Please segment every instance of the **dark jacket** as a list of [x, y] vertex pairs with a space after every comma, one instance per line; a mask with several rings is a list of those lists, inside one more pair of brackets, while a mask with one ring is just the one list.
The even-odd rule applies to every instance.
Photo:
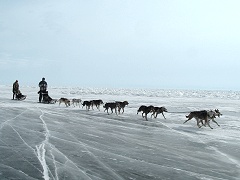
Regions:
[[47, 82], [44, 80], [43, 80], [39, 82], [40, 91], [46, 91], [47, 89]]
[[12, 90], [14, 94], [17, 94], [19, 91], [19, 86], [18, 81], [15, 81], [13, 84], [13, 90]]

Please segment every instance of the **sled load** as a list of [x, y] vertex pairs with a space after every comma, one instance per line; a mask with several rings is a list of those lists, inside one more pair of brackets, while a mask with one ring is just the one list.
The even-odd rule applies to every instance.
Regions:
[[42, 98], [42, 103], [51, 104], [57, 103], [55, 102], [57, 101], [53, 99], [48, 95], [48, 91], [44, 91], [46, 92], [42, 93], [43, 99]]

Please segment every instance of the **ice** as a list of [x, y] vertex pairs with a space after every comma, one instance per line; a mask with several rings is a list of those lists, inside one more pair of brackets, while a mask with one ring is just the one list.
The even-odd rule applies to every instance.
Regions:
[[[115, 179], [135, 179], [139, 180], [152, 179], [197, 179], [236, 180], [240, 178], [240, 110], [239, 105], [240, 93], [231, 91], [161, 90], [153, 89], [118, 89], [94, 88], [50, 87], [48, 91], [50, 96], [55, 99], [62, 97], [70, 98], [79, 98], [83, 100], [101, 99], [105, 102], [120, 101], [128, 100], [129, 104], [125, 109], [125, 113], [118, 116], [114, 113], [109, 115], [100, 106], [100, 111], [91, 109], [88, 111], [80, 106], [72, 107], [59, 106], [59, 104], [44, 104], [38, 103], [38, 87], [21, 87], [22, 93], [27, 95], [27, 99], [23, 101], [12, 100], [11, 87], [1, 85], [0, 112], [0, 179], [22, 179], [26, 180], [35, 179], [55, 180], [68, 179], [72, 180], [87, 179]], [[211, 121], [212, 130], [208, 127], [198, 128], [194, 119], [184, 124], [187, 115], [190, 111], [204, 109], [219, 109], [223, 115], [216, 119], [220, 127]], [[140, 105], [165, 106], [169, 112], [165, 113], [166, 119], [160, 114], [155, 120], [148, 115], [148, 121], [136, 114]]]

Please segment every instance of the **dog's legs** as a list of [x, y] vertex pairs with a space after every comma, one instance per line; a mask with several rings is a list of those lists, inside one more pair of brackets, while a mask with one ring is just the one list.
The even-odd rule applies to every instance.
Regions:
[[121, 112], [121, 108], [122, 110], [122, 115], [124, 111], [124, 108], [122, 107], [118, 107], [119, 113], [120, 115]]
[[151, 119], [152, 117], [153, 115], [155, 119], [155, 113], [154, 111], [151, 115]]
[[217, 122], [217, 120], [216, 122], [213, 118], [212, 121], [218, 125], [219, 126], [220, 126]]
[[122, 107], [118, 107], [118, 112], [120, 115], [121, 108]]
[[107, 109], [108, 116], [109, 115], [108, 108], [105, 108], [104, 113]]
[[162, 111], [162, 114], [164, 118], [165, 119], [166, 119], [163, 113]]
[[202, 125], [200, 126], [205, 126], [206, 128], [206, 119], [204, 124], [203, 122], [203, 119], [200, 119], [199, 122], [201, 122]]
[[117, 112], [117, 108], [115, 108], [115, 112], [117, 116], [118, 115]]
[[148, 121], [147, 117], [147, 113], [145, 113], [145, 117], [146, 121]]
[[212, 129], [214, 129], [210, 126], [209, 122], [211, 121], [207, 119], [206, 121], [208, 126]]
[[200, 129], [201, 127], [199, 123], [200, 122], [199, 118], [195, 118], [197, 121], [197, 125]]

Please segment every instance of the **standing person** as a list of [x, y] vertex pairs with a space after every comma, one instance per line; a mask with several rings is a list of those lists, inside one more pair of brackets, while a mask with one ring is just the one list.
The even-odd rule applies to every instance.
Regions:
[[38, 92], [39, 94], [39, 102], [41, 102], [42, 101], [43, 93], [47, 93], [47, 82], [46, 82], [44, 77], [43, 76], [42, 81], [39, 82], [40, 91]]
[[15, 97], [19, 92], [19, 84], [17, 79], [13, 84], [13, 91], [12, 89], [13, 93], [13, 101]]

